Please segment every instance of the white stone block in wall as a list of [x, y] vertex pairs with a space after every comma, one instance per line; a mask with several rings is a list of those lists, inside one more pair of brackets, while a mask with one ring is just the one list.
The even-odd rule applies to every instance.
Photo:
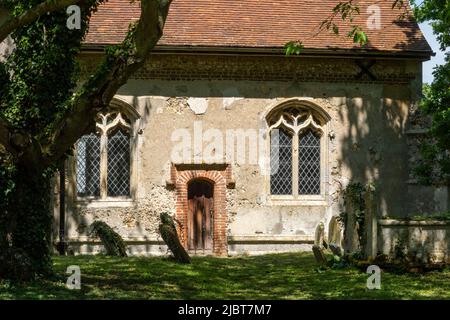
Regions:
[[187, 102], [188, 102], [189, 107], [196, 115], [200, 115], [206, 113], [208, 106], [208, 99], [204, 98], [189, 98]]

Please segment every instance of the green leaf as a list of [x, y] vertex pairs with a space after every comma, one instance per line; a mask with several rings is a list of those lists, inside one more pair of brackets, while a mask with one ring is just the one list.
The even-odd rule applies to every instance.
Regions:
[[339, 28], [335, 23], [333, 26], [333, 31], [337, 36], [339, 33]]
[[292, 41], [287, 43], [286, 43], [284, 47], [286, 56], [289, 56], [293, 54], [300, 55], [304, 47], [301, 41]]

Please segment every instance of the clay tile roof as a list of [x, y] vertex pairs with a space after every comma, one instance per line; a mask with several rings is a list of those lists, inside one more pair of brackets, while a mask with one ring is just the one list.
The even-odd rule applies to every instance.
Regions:
[[[358, 49], [346, 35], [350, 28], [347, 24], [341, 28], [340, 37], [325, 31], [315, 35], [321, 21], [331, 13], [333, 7], [339, 2], [336, 0], [173, 0], [164, 31], [164, 35], [158, 43], [159, 47], [180, 47], [281, 48], [289, 41], [302, 40], [306, 49]], [[399, 22], [397, 18], [402, 12], [391, 8], [392, 0], [358, 0], [362, 14], [356, 18], [354, 22], [363, 26], [367, 32], [370, 43], [364, 48], [371, 50], [431, 53], [432, 51], [416, 23], [411, 21]], [[132, 4], [127, 0], [110, 0], [101, 6], [91, 19], [90, 30], [85, 40], [86, 45], [101, 45], [118, 43], [123, 39], [130, 22], [138, 19], [140, 14], [139, 1]], [[375, 4], [381, 7], [381, 30], [368, 30], [366, 23], [369, 16], [367, 12], [368, 7]]]

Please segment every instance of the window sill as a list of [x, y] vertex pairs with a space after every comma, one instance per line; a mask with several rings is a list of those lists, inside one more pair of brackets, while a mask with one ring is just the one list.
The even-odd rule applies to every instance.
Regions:
[[268, 196], [266, 205], [279, 206], [328, 206], [328, 202], [326, 201], [326, 197], [322, 195], [316, 196], [303, 196], [299, 197], [287, 196]]
[[134, 205], [134, 200], [130, 198], [116, 198], [96, 199], [92, 199], [78, 198], [76, 202], [77, 207], [86, 208], [124, 208], [133, 207]]

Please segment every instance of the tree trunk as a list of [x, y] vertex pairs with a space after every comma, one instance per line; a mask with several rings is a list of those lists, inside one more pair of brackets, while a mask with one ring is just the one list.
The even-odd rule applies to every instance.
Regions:
[[52, 273], [51, 254], [51, 236], [52, 218], [50, 202], [50, 192], [51, 174], [42, 174], [28, 170], [17, 169], [14, 180], [15, 184], [14, 192], [11, 195], [11, 205], [14, 216], [9, 218], [14, 220], [10, 229], [11, 237], [11, 241], [10, 245], [14, 248], [22, 250], [28, 257], [31, 261], [33, 271], [34, 275], [47, 276]]

